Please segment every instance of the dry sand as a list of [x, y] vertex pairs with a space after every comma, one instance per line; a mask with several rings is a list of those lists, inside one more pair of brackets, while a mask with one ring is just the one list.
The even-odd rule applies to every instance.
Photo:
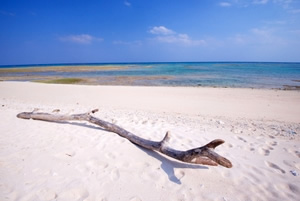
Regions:
[[[176, 87], [131, 87], [59, 85], [17, 82], [0, 82], [0, 200], [87, 200], [104, 201], [126, 200], [130, 201], [179, 200], [218, 200], [223, 201], [246, 200], [298, 200], [300, 196], [300, 92], [294, 91]], [[104, 131], [86, 123], [53, 123], [15, 118], [17, 113], [38, 109], [42, 112], [51, 112], [55, 109], [61, 109], [60, 113], [68, 114], [85, 112], [98, 107], [101, 111], [94, 116], [112, 122], [147, 139], [160, 140], [169, 129], [172, 135], [170, 146], [182, 150], [198, 147], [216, 138], [225, 139], [225, 144], [218, 147], [216, 151], [232, 161], [234, 168], [212, 167], [180, 163], [157, 153], [142, 149], [115, 134]]]

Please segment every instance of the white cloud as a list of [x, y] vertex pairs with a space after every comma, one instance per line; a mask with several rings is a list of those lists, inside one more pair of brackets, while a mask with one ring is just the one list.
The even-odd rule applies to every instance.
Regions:
[[279, 31], [275, 29], [265, 28], [254, 28], [250, 30], [250, 33], [252, 34], [249, 35], [252, 41], [252, 43], [269, 44], [285, 44], [286, 42], [286, 40], [275, 33]]
[[293, 2], [293, 0], [273, 0], [274, 3], [284, 4], [286, 4], [284, 5], [289, 4]]
[[129, 8], [131, 5], [131, 3], [127, 1], [124, 1], [124, 5], [128, 6]]
[[263, 23], [270, 25], [283, 25], [287, 24], [287, 22], [283, 20], [275, 20], [271, 21], [263, 21]]
[[300, 13], [300, 9], [292, 9], [288, 12], [295, 14], [296, 14]]
[[233, 6], [238, 7], [245, 7], [262, 5], [273, 4], [281, 6], [283, 9], [287, 10], [291, 13], [293, 13], [293, 9], [295, 14], [296, 13], [298, 12], [297, 9], [299, 9], [299, 0], [226, 0], [222, 1], [222, 0], [216, 5], [224, 7], [229, 7]]
[[236, 44], [242, 45], [247, 44], [248, 39], [249, 40], [246, 35], [238, 34], [236, 34], [236, 35], [230, 38], [229, 37], [229, 41], [231, 41]]
[[263, 45], [283, 45], [287, 43], [287, 42], [286, 38], [282, 38], [278, 33], [282, 29], [274, 28], [269, 28], [262, 27], [258, 28], [254, 28], [244, 33], [240, 33], [236, 34], [228, 39], [229, 42], [233, 44], [240, 45], [258, 46]]
[[220, 1], [219, 6], [224, 7], [230, 7], [231, 5], [231, 3], [227, 2], [221, 2]]
[[15, 13], [10, 12], [2, 10], [0, 10], [0, 13], [1, 15], [12, 16], [12, 17], [15, 16]]
[[117, 45], [125, 45], [138, 46], [142, 45], [142, 42], [138, 40], [134, 41], [125, 41], [117, 40], [112, 42], [114, 43], [112, 44]]
[[102, 38], [98, 38], [90, 35], [88, 34], [81, 34], [77, 35], [71, 35], [58, 38], [62, 41], [67, 42], [69, 42], [81, 44], [89, 44], [93, 42], [94, 41], [100, 41], [104, 40]]
[[155, 38], [157, 40], [164, 43], [182, 44], [184, 45], [193, 46], [203, 45], [205, 44], [205, 40], [193, 40], [186, 34], [178, 34], [174, 35], [164, 36], [159, 36]]
[[153, 27], [150, 31], [150, 33], [160, 35], [167, 35], [174, 34], [175, 32], [163, 26], [157, 26]]
[[268, 3], [268, 0], [254, 0], [253, 3], [256, 4], [264, 4]]
[[271, 31], [266, 29], [257, 28], [253, 28], [251, 31], [252, 33], [259, 36], [268, 37], [270, 35]]
[[157, 35], [154, 39], [160, 42], [164, 43], [181, 44], [191, 46], [196, 46], [205, 44], [205, 41], [203, 40], [194, 40], [190, 38], [187, 34], [176, 33], [176, 32], [163, 26], [159, 26], [157, 27], [153, 27], [149, 32], [155, 35]]
[[300, 29], [298, 30], [294, 30], [288, 31], [291, 33], [296, 34], [300, 36]]
[[281, 6], [285, 9], [289, 10], [293, 10], [294, 9], [292, 5], [293, 1], [294, 0], [273, 0], [274, 3], [276, 3]]

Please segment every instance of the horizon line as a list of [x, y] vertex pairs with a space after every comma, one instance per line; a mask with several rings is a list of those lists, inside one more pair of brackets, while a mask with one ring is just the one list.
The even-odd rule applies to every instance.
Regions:
[[112, 64], [113, 65], [117, 64], [121, 65], [132, 64], [156, 64], [175, 63], [296, 63], [300, 63], [300, 61], [295, 62], [291, 61], [182, 61], [178, 62], [174, 61], [156, 61], [154, 62], [90, 62], [70, 63], [66, 62], [60, 63], [45, 63], [25, 64], [14, 64], [0, 65], [1, 68], [8, 67], [27, 67], [34, 66], [32, 67], [45, 66], [50, 66], [69, 65], [79, 66], [86, 65], [108, 65]]

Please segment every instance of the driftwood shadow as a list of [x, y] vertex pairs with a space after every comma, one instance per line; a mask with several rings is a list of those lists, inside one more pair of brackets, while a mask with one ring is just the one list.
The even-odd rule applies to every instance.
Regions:
[[143, 151], [150, 156], [157, 159], [157, 160], [161, 162], [161, 169], [167, 174], [168, 178], [170, 181], [180, 185], [181, 183], [180, 179], [175, 175], [175, 171], [174, 171], [176, 168], [181, 169], [208, 169], [208, 167], [199, 165], [196, 165], [178, 162], [168, 158], [162, 155], [155, 151], [152, 151], [134, 144], [136, 147]]
[[91, 125], [89, 124], [74, 122], [64, 122], [72, 125], [74, 125], [84, 127], [94, 129], [105, 131], [110, 132], [100, 127]]
[[[161, 169], [167, 174], [168, 178], [170, 181], [180, 185], [181, 183], [180, 179], [175, 175], [175, 168], [182, 169], [188, 168], [189, 169], [207, 169], [209, 168], [205, 166], [189, 164], [175, 161], [164, 156], [155, 151], [144, 148], [131, 142], [134, 145], [139, 149], [147, 154], [152, 157], [157, 159], [157, 160], [161, 162]], [[94, 129], [110, 132], [100, 127], [91, 125], [89, 124], [76, 122], [60, 121], [54, 122], [46, 121], [52, 123], [67, 124], [72, 125]]]
[[[158, 152], [147, 149], [133, 143], [132, 144], [134, 145], [139, 149], [147, 154], [161, 162], [161, 169], [167, 174], [168, 178], [170, 181], [180, 185], [181, 183], [180, 179], [175, 175], [175, 171], [174, 171], [176, 168], [181, 169], [208, 169], [208, 167], [199, 165], [196, 165], [178, 162], [168, 158], [158, 153]], [[73, 125], [93, 129], [95, 129], [110, 132], [100, 127], [99, 127], [84, 123], [61, 121], [57, 122], [54, 123]], [[54, 122], [49, 122], [52, 123]]]
[[92, 129], [100, 130], [110, 132], [98, 126], [90, 125], [92, 124], [82, 123], [76, 122], [60, 121], [44, 121], [46, 122], [58, 124], [63, 124], [67, 125], [65, 124], [73, 125], [81, 127], [84, 127]]

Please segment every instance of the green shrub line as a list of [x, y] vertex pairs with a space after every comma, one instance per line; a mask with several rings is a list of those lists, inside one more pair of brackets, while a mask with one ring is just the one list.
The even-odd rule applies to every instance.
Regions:
[[59, 78], [59, 79], [43, 80], [36, 80], [35, 82], [43, 83], [54, 84], [74, 84], [79, 83], [85, 80], [78, 78]]

